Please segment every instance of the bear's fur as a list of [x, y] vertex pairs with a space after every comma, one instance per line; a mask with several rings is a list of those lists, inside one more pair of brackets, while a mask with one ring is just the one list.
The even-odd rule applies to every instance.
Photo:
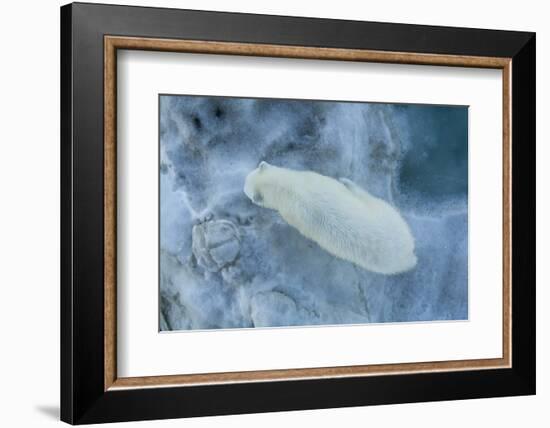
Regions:
[[398, 211], [387, 202], [370, 194], [348, 179], [338, 180], [309, 171], [300, 171], [274, 166], [262, 161], [258, 168], [249, 173], [245, 180], [244, 193], [257, 205], [278, 211], [284, 220], [306, 237], [314, 241], [331, 254], [340, 258], [351, 262], [367, 270], [384, 274], [395, 274], [407, 271], [415, 267], [417, 261], [414, 251], [414, 239], [408, 225]]

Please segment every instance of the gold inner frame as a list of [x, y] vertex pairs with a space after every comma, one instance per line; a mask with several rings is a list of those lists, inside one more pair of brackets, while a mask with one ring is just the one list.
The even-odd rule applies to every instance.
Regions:
[[[104, 36], [104, 387], [105, 391], [114, 389], [247, 382], [368, 376], [412, 373], [505, 368], [511, 367], [511, 267], [511, 186], [512, 182], [511, 151], [511, 58], [427, 54], [330, 48], [223, 42], [180, 40], [111, 36]], [[117, 49], [272, 57], [408, 64], [488, 68], [501, 69], [503, 85], [503, 294], [503, 345], [502, 358], [390, 364], [362, 365], [313, 368], [251, 371], [119, 378], [117, 374], [116, 267], [116, 229], [117, 225], [116, 210], [117, 169], [116, 152], [117, 120], [116, 115]]]

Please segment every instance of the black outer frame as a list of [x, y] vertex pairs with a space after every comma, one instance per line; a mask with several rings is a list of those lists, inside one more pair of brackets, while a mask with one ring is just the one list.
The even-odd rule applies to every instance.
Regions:
[[[76, 424], [354, 406], [535, 394], [535, 43], [535, 33], [320, 19], [75, 3], [61, 7], [61, 421]], [[103, 188], [103, 35], [111, 35], [348, 48], [423, 53], [503, 57], [512, 58], [512, 243], [512, 368], [349, 378], [301, 380], [253, 383], [104, 391]]]

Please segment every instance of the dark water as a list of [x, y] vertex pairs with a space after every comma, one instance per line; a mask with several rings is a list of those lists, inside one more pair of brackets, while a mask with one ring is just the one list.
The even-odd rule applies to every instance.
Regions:
[[398, 105], [395, 111], [407, 118], [409, 139], [415, 145], [405, 152], [399, 170], [398, 177], [399, 185], [403, 192], [413, 197], [424, 197], [439, 200], [456, 197], [463, 198], [467, 197], [468, 187], [468, 108], [462, 107]]

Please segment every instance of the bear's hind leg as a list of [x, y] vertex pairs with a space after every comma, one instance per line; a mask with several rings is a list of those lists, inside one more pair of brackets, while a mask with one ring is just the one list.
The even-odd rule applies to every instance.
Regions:
[[339, 180], [352, 194], [364, 202], [368, 202], [372, 201], [373, 197], [367, 191], [363, 189], [353, 181], [347, 178], [339, 178]]

